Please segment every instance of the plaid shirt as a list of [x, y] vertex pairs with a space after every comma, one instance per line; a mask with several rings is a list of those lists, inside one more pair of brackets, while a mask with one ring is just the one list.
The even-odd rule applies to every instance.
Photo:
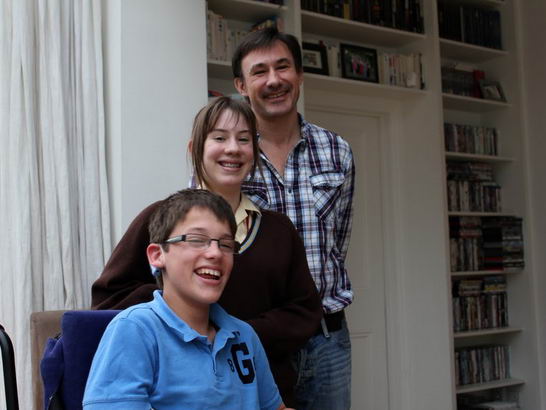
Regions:
[[345, 266], [345, 259], [350, 238], [353, 210], [352, 205], [355, 171], [352, 153], [349, 144], [336, 134], [307, 122], [300, 116], [301, 138], [289, 155], [285, 167], [284, 177], [279, 174], [262, 151], [263, 175], [257, 170], [253, 179], [244, 183], [242, 189], [259, 207], [283, 213], [289, 217], [302, 237], [306, 250], [310, 271], [321, 297], [325, 313], [333, 313], [341, 310], [352, 302], [353, 294]]

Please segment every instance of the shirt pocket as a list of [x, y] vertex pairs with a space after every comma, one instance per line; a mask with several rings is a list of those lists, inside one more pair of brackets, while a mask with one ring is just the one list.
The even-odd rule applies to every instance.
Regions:
[[316, 215], [320, 220], [328, 222], [333, 220], [334, 216], [334, 211], [336, 204], [341, 192], [341, 186], [345, 179], [344, 174], [336, 171], [330, 171], [310, 176], [310, 181], [313, 191], [315, 211]]
[[249, 198], [255, 205], [262, 209], [268, 209], [268, 197], [267, 188], [265, 183], [257, 181], [245, 181], [242, 185], [242, 190]]

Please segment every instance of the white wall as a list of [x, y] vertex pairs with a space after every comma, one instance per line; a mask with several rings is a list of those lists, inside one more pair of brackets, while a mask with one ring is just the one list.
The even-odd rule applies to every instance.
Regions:
[[[546, 243], [546, 107], [545, 99], [546, 95], [546, 50], [544, 45], [546, 14], [546, 3], [537, 1], [521, 2], [522, 23], [523, 67], [525, 85], [527, 125], [529, 165], [528, 169], [532, 223], [531, 229], [532, 241], [532, 262], [534, 266], [535, 280], [535, 293], [537, 320], [538, 345], [540, 354], [539, 361], [540, 377], [539, 386], [543, 386], [546, 381], [546, 253], [544, 247]], [[542, 409], [546, 409], [546, 393], [542, 387], [541, 392]]]
[[147, 205], [177, 190], [187, 186], [189, 171], [186, 148], [194, 115], [207, 101], [206, 89], [206, 50], [205, 1], [155, 0], [103, 0], [104, 48], [105, 71], [108, 172], [111, 199], [113, 243], [117, 242], [135, 215]]

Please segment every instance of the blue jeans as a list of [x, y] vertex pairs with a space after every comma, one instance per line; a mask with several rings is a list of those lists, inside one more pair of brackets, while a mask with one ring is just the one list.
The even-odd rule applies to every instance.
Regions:
[[295, 388], [296, 410], [350, 410], [351, 380], [351, 345], [347, 325], [344, 318], [341, 330], [331, 332], [327, 338], [322, 333], [312, 337], [304, 347], [298, 353], [295, 357], [295, 364], [298, 374], [298, 380]]

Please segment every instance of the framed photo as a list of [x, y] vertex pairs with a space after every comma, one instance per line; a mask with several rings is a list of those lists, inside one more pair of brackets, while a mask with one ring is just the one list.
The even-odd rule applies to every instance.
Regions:
[[318, 44], [303, 42], [302, 45], [302, 52], [303, 68], [304, 72], [326, 75], [329, 75], [328, 63], [326, 47], [322, 44]]
[[507, 102], [501, 86], [499, 82], [497, 81], [480, 80], [480, 88], [483, 98], [487, 100], [492, 100], [496, 101]]
[[340, 48], [342, 71], [342, 77], [344, 78], [357, 80], [377, 83], [379, 82], [377, 58], [377, 51], [374, 49], [358, 46], [345, 44], [340, 44]]

